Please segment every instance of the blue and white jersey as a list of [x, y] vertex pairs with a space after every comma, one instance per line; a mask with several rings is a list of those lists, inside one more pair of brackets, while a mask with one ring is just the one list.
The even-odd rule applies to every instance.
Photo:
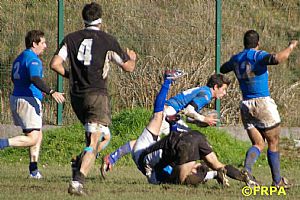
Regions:
[[266, 97], [270, 95], [268, 84], [268, 71], [267, 67], [266, 56], [270, 57], [271, 54], [266, 52], [253, 49], [244, 49], [243, 51], [233, 56], [228, 63], [226, 63], [228, 69], [229, 65], [232, 71], [233, 70], [239, 82], [241, 91], [242, 91], [243, 99], [246, 100], [261, 97]]
[[211, 102], [212, 98], [212, 94], [210, 88], [206, 86], [201, 86], [203, 87], [197, 87], [189, 89], [178, 94], [166, 101], [166, 105], [171, 106], [175, 109], [177, 113], [182, 110], [188, 105], [191, 104], [196, 105], [195, 110], [198, 112], [205, 106]]
[[26, 49], [17, 57], [13, 64], [13, 66], [11, 76], [11, 80], [13, 81], [14, 85], [13, 95], [16, 96], [22, 96], [35, 97], [41, 100], [42, 100], [43, 96], [42, 92], [30, 81], [30, 78], [36, 76], [43, 78], [43, 68], [42, 63], [38, 56], [30, 49]]

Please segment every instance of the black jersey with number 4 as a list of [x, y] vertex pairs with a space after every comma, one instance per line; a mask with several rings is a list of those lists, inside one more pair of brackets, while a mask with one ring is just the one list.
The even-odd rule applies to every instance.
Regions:
[[121, 48], [119, 44], [116, 39], [112, 36], [100, 30], [84, 29], [71, 33], [65, 37], [63, 42], [67, 47], [68, 55], [71, 67], [70, 72], [70, 89], [72, 95], [82, 95], [88, 93], [96, 93], [107, 94], [107, 80], [102, 78], [103, 69], [107, 52], [112, 51], [118, 54], [121, 59], [125, 62], [129, 60], [128, 56]]

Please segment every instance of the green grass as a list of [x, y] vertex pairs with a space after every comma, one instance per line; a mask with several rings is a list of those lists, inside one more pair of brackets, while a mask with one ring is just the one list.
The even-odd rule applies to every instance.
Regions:
[[[94, 166], [86, 182], [86, 186], [89, 196], [85, 198], [75, 198], [76, 199], [99, 199], [104, 200], [108, 199], [121, 200], [129, 199], [132, 200], [150, 200], [157, 199], [172, 200], [176, 199], [180, 200], [207, 199], [215, 200], [220, 199], [244, 199], [241, 193], [243, 184], [234, 180], [230, 180], [231, 187], [223, 189], [216, 181], [212, 180], [204, 184], [197, 187], [190, 187], [182, 185], [151, 185], [146, 182], [146, 178], [142, 176], [140, 172], [133, 166], [117, 166], [108, 176], [104, 181], [100, 176], [98, 169]], [[49, 165], [42, 169], [43, 174], [45, 178], [41, 180], [29, 180], [27, 177], [27, 164], [1, 164], [0, 179], [0, 199], [12, 200], [19, 199], [38, 199], [61, 200], [74, 199], [74, 197], [68, 195], [67, 191], [68, 183], [70, 179], [71, 172], [69, 166]], [[286, 196], [274, 194], [271, 196], [264, 196], [258, 195], [246, 198], [249, 199], [280, 199], [295, 200], [300, 198], [300, 187], [296, 186], [286, 191]], [[269, 169], [265, 166], [254, 168], [254, 172], [267, 187], [270, 183]], [[299, 184], [300, 170], [299, 166], [295, 166], [292, 170], [283, 170], [290, 180]]]
[[[28, 173], [28, 153], [26, 149], [16, 149], [10, 148], [0, 151], [0, 160], [1, 164], [0, 171], [0, 199], [74, 199], [67, 194], [67, 189], [71, 174], [69, 163], [71, 156], [79, 153], [83, 147], [84, 143], [83, 127], [76, 123], [75, 125], [45, 131], [39, 166], [45, 178], [39, 181], [27, 179]], [[128, 155], [118, 162], [106, 180], [100, 178], [99, 171], [100, 159], [98, 159], [95, 166], [91, 171], [88, 177], [86, 185], [89, 193], [89, 199], [141, 199], [145, 200], [162, 199], [220, 199], [220, 194], [222, 194], [222, 199], [242, 199], [241, 189], [244, 185], [232, 179], [230, 188], [222, 189], [215, 181], [211, 181], [204, 185], [197, 187], [189, 187], [181, 185], [151, 185], [146, 182], [146, 178], [137, 170], [130, 156]], [[136, 108], [132, 110], [125, 110], [117, 114], [113, 118], [113, 125], [111, 129], [113, 137], [110, 145], [102, 154], [102, 156], [131, 139], [136, 139], [141, 132], [151, 116], [151, 112], [140, 108]], [[216, 128], [201, 128], [200, 131], [206, 135], [218, 157], [222, 162], [240, 167], [250, 143], [239, 141], [233, 138], [227, 133]], [[297, 186], [287, 191], [287, 199], [300, 199], [299, 183], [300, 171], [300, 160], [295, 157], [289, 156], [282, 156], [282, 174]], [[263, 154], [255, 165], [254, 172], [255, 176], [265, 185], [270, 185], [271, 177], [267, 162]], [[274, 195], [272, 198], [278, 199], [283, 197]], [[260, 198], [269, 198], [265, 196], [257, 196]], [[288, 155], [293, 155], [291, 149]], [[192, 129], [198, 127], [191, 125]]]
[[[71, 157], [78, 154], [84, 147], [84, 130], [81, 124], [76, 124], [44, 131], [42, 148], [40, 158], [40, 163], [44, 164], [55, 163], [62, 165], [65, 165], [69, 163]], [[135, 108], [131, 110], [125, 110], [114, 115], [112, 121], [112, 125], [110, 128], [112, 134], [112, 138], [109, 146], [100, 154], [104, 155], [114, 150], [128, 141], [138, 138], [144, 128], [147, 124], [151, 116], [151, 112], [142, 108]], [[250, 145], [250, 142], [239, 141], [225, 131], [214, 128], [199, 128], [191, 123], [190, 128], [197, 129], [206, 135], [209, 142], [212, 146], [221, 162], [232, 164], [236, 166], [242, 166], [245, 154]], [[10, 163], [20, 162], [21, 163], [26, 163], [28, 158], [28, 150], [25, 148], [8, 148], [3, 151], [0, 151], [0, 161]], [[284, 154], [282, 158], [282, 165], [288, 166], [292, 163], [293, 157], [288, 155], [293, 155], [297, 153], [297, 149], [291, 149], [290, 152]], [[259, 165], [267, 166], [266, 154], [262, 153], [257, 163]], [[120, 165], [131, 165], [132, 161], [130, 156], [127, 156], [119, 161]], [[290, 140], [287, 139], [282, 141], [288, 144], [287, 148], [292, 145]], [[298, 161], [299, 157], [295, 160]]]

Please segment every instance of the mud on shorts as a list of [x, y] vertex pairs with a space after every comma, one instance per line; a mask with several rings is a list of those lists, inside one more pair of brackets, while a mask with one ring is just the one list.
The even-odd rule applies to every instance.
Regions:
[[243, 124], [245, 129], [250, 129], [255, 127], [258, 128], [264, 129], [273, 127], [279, 124], [281, 121], [278, 110], [277, 111], [277, 106], [274, 101], [271, 97], [263, 97], [259, 98], [256, 98], [248, 100], [241, 101], [240, 104], [241, 115]]
[[89, 93], [91, 94], [86, 94], [82, 96], [79, 96], [71, 95], [71, 104], [74, 111], [76, 115], [82, 124], [85, 125], [86, 123], [93, 122], [99, 123], [105, 126], [107, 126], [111, 124], [111, 116], [110, 105], [109, 100], [107, 95], [95, 93]]
[[15, 96], [11, 95], [10, 98], [10, 106], [14, 123], [16, 126], [20, 126], [23, 130], [37, 129], [41, 129], [42, 127], [42, 108], [41, 101], [37, 98], [33, 97], [19, 96]]

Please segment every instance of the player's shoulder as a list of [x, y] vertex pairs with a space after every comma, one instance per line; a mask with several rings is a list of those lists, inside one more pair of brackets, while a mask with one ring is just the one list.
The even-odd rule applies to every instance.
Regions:
[[101, 30], [81, 29], [83, 30], [80, 30], [70, 33], [66, 36], [64, 40], [68, 43], [70, 41], [81, 41], [84, 39], [96, 39], [100, 41], [107, 41], [112, 42], [117, 41], [115, 37]]
[[22, 60], [23, 58], [25, 62], [28, 63], [35, 65], [41, 65], [42, 61], [40, 59], [34, 52], [27, 49], [28, 50], [26, 50], [22, 52], [23, 56], [22, 54]]
[[201, 97], [203, 95], [209, 95], [207, 96], [211, 95], [211, 91], [209, 87], [207, 86], [203, 86], [199, 87], [199, 89], [198, 93]]
[[257, 61], [261, 59], [265, 56], [269, 54], [269, 53], [263, 50], [252, 49], [248, 49], [246, 53], [247, 57], [248, 60], [252, 60]]

